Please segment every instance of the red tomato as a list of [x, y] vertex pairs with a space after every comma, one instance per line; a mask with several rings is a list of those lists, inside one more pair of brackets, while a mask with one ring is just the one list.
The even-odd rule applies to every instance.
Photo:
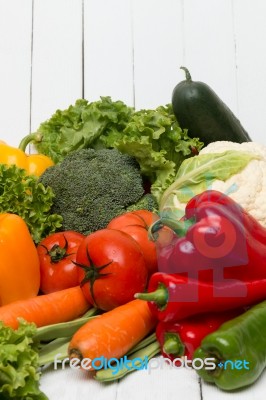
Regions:
[[103, 310], [107, 311], [124, 304], [134, 299], [134, 293], [141, 292], [146, 288], [148, 272], [146, 266], [142, 251], [138, 244], [132, 237], [121, 231], [108, 229], [103, 229], [92, 233], [83, 240], [78, 250], [76, 259], [79, 269], [78, 274], [81, 287], [85, 296], [90, 303]]
[[76, 262], [76, 253], [80, 243], [84, 240], [85, 236], [80, 233], [72, 231], [65, 231], [52, 234], [47, 237], [40, 242], [37, 247], [37, 251], [39, 256], [40, 264], [41, 281], [40, 286], [41, 291], [46, 294], [76, 286], [79, 284], [78, 279], [78, 273], [77, 268], [72, 261]]
[[128, 234], [134, 238], [138, 243], [142, 249], [147, 268], [148, 268], [149, 276], [158, 270], [157, 258], [156, 247], [155, 243], [149, 239], [148, 232], [150, 226], [157, 219], [155, 214], [147, 210], [138, 210], [140, 211], [128, 212], [123, 214], [111, 220], [107, 227], [109, 229], [116, 229], [124, 232]]

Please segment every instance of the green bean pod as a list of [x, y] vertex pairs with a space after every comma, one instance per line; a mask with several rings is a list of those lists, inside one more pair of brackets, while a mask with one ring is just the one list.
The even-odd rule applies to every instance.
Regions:
[[71, 321], [60, 323], [45, 326], [37, 328], [36, 334], [34, 336], [34, 342], [43, 342], [41, 341], [47, 342], [54, 339], [64, 337], [68, 337], [72, 336], [75, 332], [91, 318], [93, 318], [100, 311], [96, 308], [92, 308], [83, 315], [83, 316]]
[[143, 363], [150, 360], [151, 358], [160, 353], [160, 346], [154, 335], [148, 336], [148, 338], [141, 342], [135, 347], [136, 351], [128, 353], [128, 358], [129, 363], [134, 361], [134, 368], [129, 368], [125, 366], [121, 368], [114, 374], [114, 368], [101, 369], [97, 371], [94, 377], [97, 381], [104, 382], [109, 382], [116, 381], [120, 379], [137, 369], [142, 369]]

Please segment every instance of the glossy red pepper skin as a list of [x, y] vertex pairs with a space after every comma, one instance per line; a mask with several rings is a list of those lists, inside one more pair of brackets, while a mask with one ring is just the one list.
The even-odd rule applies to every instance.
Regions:
[[187, 277], [176, 274], [167, 274], [158, 272], [152, 275], [149, 281], [148, 288], [148, 293], [135, 294], [135, 297], [145, 300], [147, 300], [151, 311], [158, 321], [177, 321], [194, 315], [213, 312], [219, 312], [249, 306], [265, 299], [266, 299], [266, 279], [250, 281], [230, 280], [215, 283], [199, 281], [195, 279], [188, 279]]
[[223, 193], [215, 190], [207, 190], [194, 197], [187, 203], [186, 208], [186, 217], [189, 218], [193, 217], [196, 208], [202, 203], [210, 202], [220, 204], [225, 206], [229, 206], [234, 213], [240, 211], [243, 223], [246, 229], [252, 232], [254, 238], [262, 243], [266, 244], [266, 230], [257, 220], [238, 204], [230, 197]]
[[[179, 321], [165, 322], [160, 321], [157, 325], [156, 330], [156, 336], [161, 348], [161, 354], [166, 358], [173, 360], [182, 356], [186, 356], [188, 360], [192, 360], [194, 352], [200, 345], [202, 340], [209, 334], [217, 330], [223, 323], [232, 319], [244, 312], [244, 309], [231, 310], [220, 313], [211, 313], [199, 315], [184, 319]], [[168, 352], [167, 348], [171, 351], [175, 352]]]
[[[176, 221], [178, 225], [191, 222], [183, 237], [177, 232], [173, 242], [162, 248], [158, 248], [158, 268], [160, 272], [186, 274], [192, 278], [207, 281], [220, 281], [224, 279], [244, 279], [249, 280], [266, 278], [266, 229], [262, 226], [258, 222], [233, 200], [224, 194], [216, 191], [206, 191], [190, 200], [186, 207], [185, 216], [180, 221]], [[174, 224], [175, 220], [170, 222]]]

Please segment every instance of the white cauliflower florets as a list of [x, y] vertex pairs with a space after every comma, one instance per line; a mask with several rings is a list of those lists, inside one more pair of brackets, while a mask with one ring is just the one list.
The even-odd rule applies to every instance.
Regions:
[[[199, 154], [216, 153], [221, 153], [230, 150], [234, 150], [253, 153], [261, 157], [260, 159], [251, 160], [245, 168], [239, 173], [234, 175], [226, 181], [215, 180], [209, 189], [217, 190], [221, 192], [226, 193], [239, 204], [248, 212], [259, 221], [262, 225], [266, 227], [266, 146], [258, 143], [252, 142], [237, 143], [225, 141], [220, 141], [211, 143], [201, 150]], [[236, 190], [230, 193], [230, 189], [234, 187], [236, 185]]]

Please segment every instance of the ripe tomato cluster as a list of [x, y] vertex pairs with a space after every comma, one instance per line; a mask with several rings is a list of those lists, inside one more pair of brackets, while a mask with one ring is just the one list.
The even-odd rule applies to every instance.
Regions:
[[150, 275], [157, 271], [157, 258], [155, 242], [149, 240], [148, 233], [149, 226], [155, 221], [155, 214], [146, 210], [142, 210], [126, 213], [112, 220], [106, 228], [92, 233], [86, 236], [73, 231], [67, 231], [55, 233], [44, 239], [37, 247], [41, 269], [41, 290], [44, 294], [80, 285], [87, 300], [95, 306], [103, 310], [107, 311], [126, 303], [134, 298], [134, 293], [145, 291]]

